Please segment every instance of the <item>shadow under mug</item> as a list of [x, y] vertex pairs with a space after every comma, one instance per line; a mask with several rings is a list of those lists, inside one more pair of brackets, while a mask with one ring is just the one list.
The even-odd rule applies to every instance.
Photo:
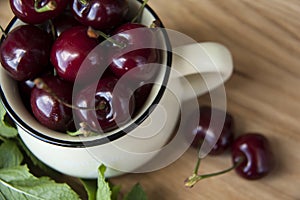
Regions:
[[[232, 74], [233, 66], [230, 52], [222, 45], [210, 42], [202, 43], [192, 43], [171, 48], [172, 40], [171, 36], [180, 34], [163, 28], [162, 35], [164, 42], [164, 48], [168, 50], [164, 56], [161, 69], [158, 74], [158, 84], [154, 86], [144, 106], [132, 121], [117, 129], [104, 135], [87, 137], [73, 137], [57, 132], [48, 129], [36, 121], [23, 104], [18, 89], [17, 83], [1, 67], [0, 74], [1, 99], [4, 106], [9, 114], [16, 123], [20, 137], [32, 153], [40, 160], [52, 168], [62, 173], [72, 176], [84, 178], [97, 178], [98, 174], [97, 169], [102, 163], [108, 167], [105, 176], [111, 177], [130, 172], [146, 172], [156, 170], [168, 165], [182, 154], [190, 145], [185, 142], [180, 150], [173, 151], [174, 155], [169, 154], [174, 147], [164, 148], [175, 138], [174, 134], [178, 125], [178, 121], [182, 120], [182, 102], [193, 100], [197, 107], [197, 97], [223, 84]], [[155, 20], [159, 20], [158, 15], [147, 5], [142, 16], [142, 23], [148, 26]], [[7, 28], [8, 31], [21, 24], [20, 20], [14, 19]], [[142, 2], [130, 0], [129, 3], [132, 10], [137, 9]], [[163, 151], [164, 158], [154, 158]]]

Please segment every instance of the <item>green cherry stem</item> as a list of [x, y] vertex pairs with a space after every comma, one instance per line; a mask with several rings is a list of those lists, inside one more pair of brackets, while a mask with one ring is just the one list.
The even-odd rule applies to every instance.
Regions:
[[34, 4], [34, 8], [36, 12], [40, 13], [44, 12], [51, 11], [55, 10], [57, 8], [57, 4], [56, 1], [52, 0], [48, 2], [45, 6], [39, 8], [39, 4], [38, 6], [39, 0], [35, 0]]
[[5, 31], [1, 25], [0, 24], [0, 29], [2, 33], [2, 34], [6, 39], [7, 35], [5, 32]]
[[50, 27], [52, 36], [54, 41], [56, 40], [57, 36], [56, 31], [56, 27], [54, 25], [52, 20], [50, 18], [49, 23]]
[[197, 161], [196, 167], [192, 176], [188, 177], [185, 181], [185, 186], [189, 188], [192, 188], [195, 184], [201, 180], [212, 177], [224, 174], [234, 169], [240, 165], [245, 159], [242, 157], [240, 157], [237, 163], [233, 165], [233, 166], [229, 168], [218, 172], [206, 174], [200, 175], [198, 175], [198, 170], [200, 162], [200, 160], [202, 159], [198, 158], [198, 163]]
[[79, 0], [79, 2], [83, 5], [87, 5], [88, 4], [88, 0]]
[[75, 136], [84, 135], [82, 136], [86, 137], [94, 135], [97, 135], [97, 133], [92, 131], [89, 125], [85, 122], [81, 122], [79, 125], [80, 127], [77, 131], [73, 132], [67, 131], [67, 134], [74, 137]]
[[157, 20], [155, 20], [151, 23], [150, 28], [157, 28], [161, 27], [161, 22], [160, 21], [156, 19]]
[[59, 98], [45, 82], [40, 78], [36, 78], [34, 81], [35, 86], [39, 89], [41, 89], [47, 92], [51, 95], [52, 95], [54, 99], [55, 99], [60, 103], [72, 109], [81, 110], [86, 110], [88, 111], [93, 110], [91, 111], [98, 110], [102, 110], [106, 109], [107, 105], [106, 102], [102, 102], [101, 100], [100, 104], [96, 107], [82, 107], [73, 105], [66, 102]]
[[194, 171], [194, 174], [198, 174], [200, 164], [202, 159], [198, 158], [197, 161]]
[[131, 20], [131, 23], [134, 23], [140, 21], [140, 20], [143, 10], [147, 4], [149, 0], [144, 0], [143, 4], [141, 6], [138, 11], [136, 16]]
[[114, 39], [103, 32], [98, 30], [96, 30], [91, 27], [89, 27], [87, 33], [89, 37], [93, 38], [97, 38], [102, 37], [108, 41], [112, 43], [118, 47], [121, 48], [125, 48], [126, 46], [126, 45], [115, 40]]

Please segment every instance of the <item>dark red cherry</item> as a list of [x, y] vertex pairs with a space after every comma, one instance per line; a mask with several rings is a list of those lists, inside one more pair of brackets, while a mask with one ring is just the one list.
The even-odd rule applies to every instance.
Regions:
[[[191, 134], [195, 137], [192, 143], [192, 147], [199, 148], [201, 144], [204, 139], [211, 144], [217, 141], [213, 148], [209, 154], [212, 155], [217, 155], [222, 153], [230, 147], [233, 142], [234, 138], [234, 120], [232, 116], [228, 113], [216, 108], [214, 108], [207, 106], [203, 106], [199, 108], [199, 113], [194, 112], [191, 116], [192, 120], [193, 119], [200, 114], [199, 122], [197, 126], [193, 127], [187, 122], [187, 130], [188, 134]], [[217, 132], [220, 128], [221, 126], [221, 133]], [[219, 124], [225, 119], [224, 124]], [[211, 118], [213, 113], [213, 122]], [[218, 134], [220, 134], [218, 138]]]
[[111, 50], [110, 54], [111, 60], [110, 68], [117, 77], [121, 77], [129, 71], [134, 69], [135, 70], [128, 75], [129, 79], [142, 81], [149, 80], [153, 78], [158, 70], [157, 64], [159, 64], [161, 58], [160, 53], [162, 52], [156, 49], [158, 40], [155, 36], [154, 30], [143, 25], [134, 23], [126, 23], [119, 27], [114, 33], [113, 40], [123, 47], [114, 46]]
[[33, 81], [33, 80], [29, 79], [31, 80], [22, 81], [18, 82], [18, 86], [20, 94], [20, 96], [22, 100], [22, 101], [27, 109], [27, 110], [31, 112], [31, 108], [30, 101], [31, 92], [35, 85]]
[[128, 11], [128, 4], [127, 0], [72, 0], [72, 10], [75, 18], [84, 25], [92, 27], [96, 29], [103, 30], [110, 29], [119, 25], [120, 25]]
[[[72, 103], [72, 84], [62, 80], [57, 77], [51, 76], [42, 78], [43, 81], [51, 91], [50, 92], [42, 88], [41, 89], [36, 87], [33, 88], [31, 94], [31, 105], [32, 111], [36, 119], [42, 124], [50, 129], [58, 131], [65, 132], [68, 130], [73, 128], [74, 126], [72, 114], [72, 109], [66, 106], [60, 102], [64, 102], [70, 104]], [[60, 100], [56, 99], [59, 98]]]
[[67, 6], [69, 2], [69, 0], [10, 0], [10, 3], [11, 9], [16, 16], [21, 20], [26, 23], [33, 24], [39, 24], [44, 22], [49, 19], [51, 19], [57, 16], [64, 11], [64, 10]]
[[[94, 38], [90, 38], [87, 34], [88, 28], [83, 26], [77, 26], [68, 29], [61, 34], [54, 43], [52, 47], [51, 54], [51, 61], [55, 68], [59, 76], [66, 80], [74, 82], [76, 78], [81, 65], [89, 53], [99, 44], [98, 40]], [[98, 70], [101, 66], [102, 60], [104, 56], [101, 52], [101, 48], [100, 47], [95, 56], [91, 57], [90, 55], [89, 59], [92, 63], [89, 65], [85, 65], [86, 69], [82, 70], [80, 75], [82, 79], [86, 80], [91, 79], [93, 75], [97, 75]]]
[[[47, 27], [46, 25], [47, 32], [52, 33], [55, 31], [55, 36], [57, 37], [61, 35], [61, 33], [68, 29], [72, 27], [78, 26], [81, 24], [76, 20], [75, 20], [71, 12], [66, 11], [56, 17], [52, 20], [52, 25], [51, 23], [47, 23]], [[53, 28], [52, 26], [53, 24]]]
[[[31, 111], [30, 101], [31, 93], [31, 92], [35, 85], [34, 80], [35, 79], [28, 79], [30, 80], [20, 81], [18, 82], [18, 86], [20, 94], [20, 96], [24, 104], [29, 111]], [[49, 66], [47, 70], [38, 76], [41, 77], [45, 77], [53, 75], [54, 71], [52, 66]]]
[[129, 88], [124, 85], [119, 85], [118, 89], [115, 89], [118, 79], [114, 77], [107, 77], [101, 80], [97, 83], [92, 84], [87, 87], [79, 92], [75, 99], [75, 106], [80, 107], [95, 108], [94, 110], [76, 109], [76, 116], [79, 117], [75, 119], [76, 123], [86, 122], [92, 130], [104, 132], [110, 131], [127, 122], [131, 119], [131, 115], [134, 109], [134, 98], [131, 98], [132, 92]]
[[15, 80], [22, 81], [30, 79], [34, 77], [43, 71], [49, 64], [49, 59], [52, 42], [52, 39], [49, 34], [33, 25], [22, 25], [14, 29], [10, 32], [2, 43], [0, 49], [0, 60], [2, 65]]
[[274, 158], [272, 153], [270, 147], [269, 143], [266, 137], [260, 134], [256, 133], [250, 133], [239, 136], [234, 142], [232, 146], [232, 159], [234, 164], [238, 163], [240, 159], [244, 159], [240, 165], [235, 168], [236, 171], [241, 177], [252, 180], [259, 179], [267, 175], [271, 171], [274, 166]]
[[137, 88], [134, 92], [135, 104], [135, 113], [138, 113], [145, 103], [149, 96], [153, 86], [153, 84], [146, 84], [140, 83], [141, 86]]

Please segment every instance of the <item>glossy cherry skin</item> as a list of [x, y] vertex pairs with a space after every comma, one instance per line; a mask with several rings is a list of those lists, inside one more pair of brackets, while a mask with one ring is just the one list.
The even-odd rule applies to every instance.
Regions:
[[[216, 108], [214, 108], [207, 106], [202, 106], [199, 110], [198, 117], [200, 113], [199, 123], [194, 128], [187, 122], [187, 133], [193, 135], [194, 137], [192, 144], [193, 147], [199, 149], [204, 138], [208, 143], [213, 143], [217, 141], [213, 148], [209, 153], [209, 155], [218, 155], [224, 152], [232, 145], [234, 138], [234, 120], [232, 116], [228, 113]], [[218, 133], [216, 132], [219, 126], [222, 126], [221, 132], [218, 138], [217, 137]], [[218, 121], [224, 120], [224, 116], [225, 118], [224, 124], [220, 124]], [[193, 118], [197, 116], [195, 111], [191, 116]], [[212, 112], [214, 116], [213, 117], [214, 123], [211, 122]]]
[[[32, 90], [30, 99], [32, 112], [37, 120], [42, 124], [50, 129], [57, 131], [65, 132], [70, 129], [74, 128], [72, 113], [72, 109], [64, 105], [55, 98], [53, 94], [49, 93], [46, 90], [35, 87]], [[43, 77], [42, 79], [52, 91], [61, 101], [71, 104], [72, 102], [72, 84], [62, 80], [58, 77], [51, 76], [47, 77]]]
[[134, 91], [135, 105], [135, 114], [137, 114], [143, 106], [148, 98], [151, 92], [153, 85], [154, 84], [146, 84], [140, 83], [141, 86]]
[[17, 27], [10, 32], [2, 43], [0, 49], [0, 60], [2, 65], [6, 70], [15, 80], [22, 81], [30, 79], [34, 77], [43, 71], [49, 64], [49, 59], [52, 42], [52, 39], [48, 33], [32, 25], [23, 25]]
[[[53, 19], [52, 21], [53, 27], [54, 25], [55, 36], [57, 37], [61, 35], [61, 33], [70, 28], [73, 27], [81, 25], [77, 20], [75, 20], [71, 12], [66, 11], [61, 14]], [[49, 23], [48, 22], [46, 26], [47, 32], [48, 32], [52, 34], [52, 25]]]
[[[20, 96], [26, 108], [31, 112], [30, 100], [31, 94], [32, 89], [35, 87], [34, 79], [35, 78], [23, 81], [18, 81], [18, 87], [20, 94]], [[50, 76], [54, 74], [53, 66], [48, 66], [48, 69], [37, 76], [39, 77], [45, 77]]]
[[16, 16], [21, 20], [26, 23], [33, 24], [39, 24], [44, 22], [57, 16], [64, 11], [64, 10], [67, 6], [69, 2], [69, 0], [39, 0], [38, 7], [39, 8], [41, 8], [48, 4], [51, 1], [55, 2], [55, 9], [43, 12], [37, 12], [35, 9], [35, 0], [10, 0], [10, 3], [11, 9]]
[[118, 81], [118, 79], [114, 77], [108, 77], [99, 80], [98, 84], [96, 83], [90, 85], [79, 92], [75, 99], [75, 105], [79, 107], [97, 108], [102, 105], [101, 109], [90, 110], [86, 110], [80, 109], [75, 110], [75, 114], [78, 118], [75, 119], [76, 123], [86, 122], [92, 130], [95, 130], [101, 132], [106, 132], [114, 129], [119, 126], [124, 124], [130, 120], [134, 109], [134, 98], [132, 98], [132, 91], [123, 84], [115, 93], [114, 89]]
[[75, 18], [85, 26], [90, 26], [96, 29], [103, 30], [107, 30], [120, 25], [126, 15], [128, 11], [128, 4], [127, 0], [90, 0], [85, 2], [84, 4], [82, 0], [73, 0], [72, 5], [72, 10]]
[[[141, 24], [131, 23], [126, 23], [116, 29], [112, 38], [120, 44], [124, 45], [124, 48], [117, 47], [111, 48], [110, 56], [111, 60], [110, 68], [117, 77], [121, 77], [129, 71], [134, 69], [134, 72], [127, 75], [129, 79], [136, 80], [144, 81], [149, 80], [154, 78], [158, 70], [157, 64], [161, 63], [161, 51], [157, 49], [148, 47], [157, 47], [156, 43], [158, 42], [152, 29], [145, 26]], [[156, 65], [150, 65], [154, 63]]]
[[29, 79], [31, 80], [22, 81], [18, 82], [18, 86], [20, 94], [20, 96], [22, 100], [23, 103], [27, 109], [27, 110], [31, 112], [31, 106], [30, 102], [31, 92], [35, 85], [33, 81], [33, 80]]
[[269, 143], [266, 137], [260, 134], [256, 133], [250, 133], [239, 136], [234, 142], [232, 146], [232, 159], [234, 164], [238, 163], [239, 159], [245, 159], [239, 166], [235, 168], [235, 171], [242, 177], [246, 179], [252, 180], [259, 179], [267, 175], [271, 171], [274, 166], [274, 158], [272, 153], [270, 147]]
[[[68, 81], [74, 82], [76, 78], [81, 65], [86, 58], [89, 53], [99, 44], [98, 40], [94, 38], [90, 38], [87, 34], [87, 27], [81, 26], [77, 26], [68, 29], [61, 34], [54, 43], [52, 47], [51, 54], [51, 62], [55, 68], [59, 76]], [[97, 73], [102, 62], [103, 56], [99, 51], [98, 54], [92, 58], [95, 65], [90, 65], [87, 69], [81, 70], [81, 79], [87, 80], [92, 78], [90, 77]]]

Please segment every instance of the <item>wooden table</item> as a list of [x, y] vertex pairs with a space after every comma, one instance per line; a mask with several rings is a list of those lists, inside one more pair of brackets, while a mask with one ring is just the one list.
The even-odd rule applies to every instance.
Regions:
[[[228, 111], [234, 115], [236, 123], [236, 136], [248, 132], [261, 132], [269, 138], [275, 154], [277, 162], [275, 170], [267, 177], [258, 181], [248, 181], [239, 177], [233, 172], [201, 182], [191, 189], [184, 188], [183, 181], [192, 171], [196, 160], [197, 150], [190, 149], [176, 162], [162, 170], [145, 174], [130, 174], [112, 179], [113, 183], [122, 184], [122, 191], [127, 192], [131, 186], [137, 182], [142, 184], [150, 199], [184, 200], [211, 199], [262, 199], [267, 200], [282, 199], [300, 199], [300, 89], [300, 1], [296, 0], [186, 0], [152, 0], [148, 3], [155, 9], [167, 28], [176, 30], [186, 34], [198, 41], [214, 41], [222, 43], [228, 47], [233, 55], [235, 70], [233, 76], [226, 84], [226, 88], [228, 104]], [[231, 165], [229, 154], [218, 157], [209, 157], [204, 160], [201, 167], [202, 172], [211, 172], [224, 169]], [[12, 16], [8, 4], [8, 0], [0, 0], [0, 24], [5, 27]], [[199, 98], [199, 102], [206, 103], [210, 101], [207, 95]], [[77, 190], [82, 191], [77, 184]]]

